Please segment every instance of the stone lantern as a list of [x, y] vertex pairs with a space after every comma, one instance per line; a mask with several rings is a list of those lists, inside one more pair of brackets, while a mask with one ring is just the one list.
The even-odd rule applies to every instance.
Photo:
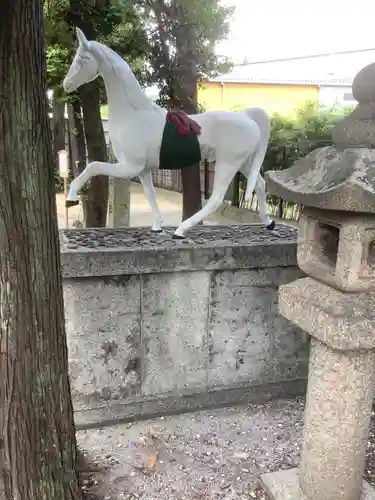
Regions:
[[333, 132], [333, 146], [317, 149], [285, 171], [271, 171], [266, 175], [268, 192], [304, 206], [299, 223], [297, 254], [299, 267], [306, 273], [306, 277], [280, 288], [279, 305], [280, 313], [312, 336], [305, 415], [300, 468], [263, 475], [261, 479], [270, 496], [275, 500], [375, 500], [375, 491], [363, 480], [366, 446], [375, 386], [375, 62], [360, 71], [353, 82], [353, 95], [359, 103], [355, 110], [338, 124]]

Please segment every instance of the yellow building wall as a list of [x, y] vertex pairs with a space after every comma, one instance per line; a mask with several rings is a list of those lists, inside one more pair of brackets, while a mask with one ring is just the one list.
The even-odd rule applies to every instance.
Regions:
[[260, 107], [266, 110], [270, 114], [279, 113], [285, 115], [289, 115], [294, 113], [298, 109], [309, 102], [318, 102], [319, 87], [310, 85], [259, 84], [251, 83], [227, 83], [223, 86], [219, 83], [213, 82], [209, 82], [201, 85], [198, 90], [198, 101], [206, 111], [221, 110], [235, 111], [249, 107]]

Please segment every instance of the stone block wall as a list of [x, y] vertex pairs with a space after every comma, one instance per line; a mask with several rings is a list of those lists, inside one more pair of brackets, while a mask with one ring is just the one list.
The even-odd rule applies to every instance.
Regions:
[[236, 403], [255, 398], [267, 398], [303, 392], [307, 369], [308, 348], [305, 335], [278, 313], [278, 287], [302, 276], [296, 265], [296, 232], [288, 226], [278, 226], [279, 237], [271, 235], [260, 225], [232, 227], [205, 226], [192, 231], [188, 240], [177, 242], [171, 239], [174, 230], [166, 229], [165, 234], [150, 236], [147, 229], [97, 230], [70, 230], [61, 232], [65, 306], [72, 391], [78, 425], [88, 425], [219, 405]]

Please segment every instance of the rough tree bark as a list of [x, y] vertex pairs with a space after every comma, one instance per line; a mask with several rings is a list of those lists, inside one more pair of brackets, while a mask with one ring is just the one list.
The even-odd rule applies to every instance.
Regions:
[[[84, 127], [89, 161], [108, 161], [106, 144], [102, 120], [100, 110], [100, 93], [98, 79], [83, 86], [79, 89], [79, 93], [83, 115]], [[84, 212], [86, 214], [85, 227], [105, 227], [107, 219], [108, 197], [109, 190], [108, 183], [108, 177], [104, 176], [96, 176], [91, 179], [89, 188], [83, 202], [85, 203]], [[66, 18], [67, 22], [72, 26], [80, 28], [89, 40], [96, 40], [96, 35], [92, 21], [90, 21], [90, 10], [87, 3], [80, 0], [70, 0], [70, 10]]]
[[47, 109], [42, 1], [38, 0], [3, 0], [1, 6], [0, 29], [0, 470], [0, 496], [2, 500], [76, 500], [82, 498], [75, 470], [76, 462], [76, 442], [69, 383], [60, 268], [56, 208], [54, 190], [52, 144]]
[[[94, 161], [108, 161], [107, 149], [100, 110], [100, 95], [98, 81], [96, 80], [86, 84], [79, 89], [79, 93], [81, 102], [88, 157], [89, 162]], [[108, 177], [104, 176], [96, 176], [91, 179], [90, 186], [84, 199], [86, 205], [85, 209], [86, 217], [85, 223], [86, 227], [106, 227], [109, 188]]]

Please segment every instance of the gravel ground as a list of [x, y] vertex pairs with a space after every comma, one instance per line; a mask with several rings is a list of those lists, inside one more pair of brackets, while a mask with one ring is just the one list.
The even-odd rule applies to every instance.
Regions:
[[300, 400], [279, 400], [266, 405], [223, 409], [169, 417], [96, 430], [80, 431], [77, 436], [80, 448], [99, 471], [83, 478], [88, 500], [93, 493], [104, 500], [204, 500], [267, 499], [257, 485], [259, 473], [297, 466], [302, 422], [303, 405]]
[[[266, 495], [258, 486], [259, 474], [297, 466], [299, 462], [299, 451], [303, 421], [303, 402], [299, 399], [274, 401], [266, 405], [224, 409], [175, 416], [95, 430], [80, 431], [77, 436], [79, 446], [83, 454], [80, 467], [85, 500], [245, 500], [268, 500]], [[373, 411], [368, 447], [365, 477], [375, 487], [375, 420]]]

